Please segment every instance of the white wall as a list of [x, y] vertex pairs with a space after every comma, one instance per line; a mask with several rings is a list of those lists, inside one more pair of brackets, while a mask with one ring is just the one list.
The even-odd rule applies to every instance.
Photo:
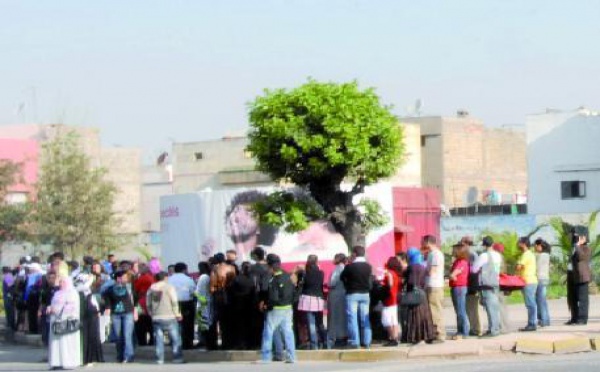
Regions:
[[[569, 112], [550, 112], [527, 116], [527, 147], [529, 183], [528, 211], [532, 214], [554, 214], [587, 213], [600, 208], [600, 116], [588, 110], [583, 109]], [[561, 195], [561, 181], [586, 181], [586, 198], [562, 200]]]

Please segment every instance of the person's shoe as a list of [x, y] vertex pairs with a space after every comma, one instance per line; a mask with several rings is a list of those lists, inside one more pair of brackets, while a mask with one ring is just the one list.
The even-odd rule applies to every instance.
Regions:
[[388, 340], [387, 342], [382, 345], [385, 347], [393, 347], [398, 346], [398, 341], [396, 340]]
[[520, 328], [519, 331], [521, 332], [532, 332], [537, 330], [537, 328], [533, 326], [527, 326], [523, 328]]
[[463, 335], [459, 334], [458, 334], [451, 336], [450, 340], [454, 340], [456, 341], [461, 340], [463, 339]]
[[495, 333], [493, 332], [489, 332], [489, 331], [480, 336], [480, 338], [491, 338], [499, 336], [500, 334], [499, 332]]
[[295, 360], [288, 358], [287, 357], [284, 363], [289, 364], [294, 364], [295, 362]]
[[574, 325], [580, 326], [584, 325], [587, 325], [587, 321], [578, 321], [573, 324]]
[[186, 362], [185, 360], [181, 359], [175, 359], [171, 362], [174, 364], [185, 364]]
[[427, 343], [432, 344], [440, 344], [446, 342], [443, 340], [439, 339], [435, 339]]
[[163, 365], [164, 363], [164, 361], [162, 360], [157, 360], [155, 363], [158, 365]]
[[471, 336], [478, 337], [482, 336], [482, 334], [472, 331], [468, 333], [470, 334], [469, 335]]
[[566, 325], [572, 325], [576, 323], [575, 321], [571, 320], [568, 321], [563, 324]]

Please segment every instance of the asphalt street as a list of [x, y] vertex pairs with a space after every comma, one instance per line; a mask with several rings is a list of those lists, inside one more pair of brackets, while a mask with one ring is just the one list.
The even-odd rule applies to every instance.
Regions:
[[[80, 368], [84, 370], [103, 372], [130, 371], [135, 372], [169, 371], [178, 372], [222, 372], [246, 371], [251, 372], [305, 371], [310, 370], [328, 372], [334, 372], [375, 371], [379, 372], [443, 370], [445, 372], [502, 372], [514, 370], [533, 372], [561, 371], [578, 372], [598, 371], [600, 363], [600, 351], [580, 354], [544, 356], [512, 355], [491, 358], [483, 356], [478, 358], [455, 360], [411, 360], [391, 362], [367, 363], [321, 362], [301, 362], [291, 365], [280, 363], [273, 363], [265, 365], [259, 365], [251, 363], [193, 363], [181, 365], [166, 364], [161, 366], [155, 365], [148, 362], [124, 365], [111, 363], [98, 364], [90, 368]], [[24, 346], [0, 345], [0, 371], [48, 371], [48, 365], [42, 361], [45, 356], [45, 350]]]

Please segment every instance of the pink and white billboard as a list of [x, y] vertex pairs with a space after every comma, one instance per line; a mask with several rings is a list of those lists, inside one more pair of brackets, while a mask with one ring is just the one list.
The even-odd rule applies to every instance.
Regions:
[[[236, 249], [240, 261], [250, 260], [249, 252], [258, 245], [263, 246], [268, 253], [278, 254], [287, 267], [304, 262], [309, 254], [318, 255], [322, 268], [328, 270], [335, 254], [348, 252], [348, 248], [342, 236], [333, 229], [331, 223], [324, 221], [315, 221], [305, 230], [298, 233], [291, 234], [277, 228], [266, 226], [259, 226], [249, 209], [249, 205], [261, 197], [276, 190], [272, 188], [250, 188], [204, 191], [188, 194], [170, 195], [161, 197], [161, 227], [162, 259], [164, 263], [186, 262], [190, 268], [195, 268], [198, 262], [206, 260], [216, 253]], [[364, 197], [377, 200], [388, 217], [386, 225], [371, 232], [366, 236], [367, 258], [375, 268], [382, 268], [388, 257], [394, 254], [392, 187], [388, 184], [382, 183], [365, 188], [365, 193], [358, 196], [353, 202], [357, 203]]]

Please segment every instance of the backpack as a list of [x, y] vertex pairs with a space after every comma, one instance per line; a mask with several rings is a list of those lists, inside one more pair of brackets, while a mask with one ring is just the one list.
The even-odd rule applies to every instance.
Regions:
[[284, 272], [273, 276], [269, 285], [269, 297], [268, 306], [270, 310], [274, 307], [285, 306], [289, 306], [293, 304], [296, 287], [294, 285], [291, 279], [289, 274]]

